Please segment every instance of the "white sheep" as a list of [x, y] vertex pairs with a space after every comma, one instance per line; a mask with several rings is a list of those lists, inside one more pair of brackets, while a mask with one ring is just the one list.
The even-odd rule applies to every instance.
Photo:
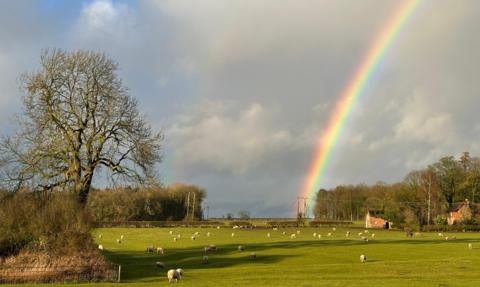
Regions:
[[167, 272], [167, 276], [169, 283], [176, 282], [177, 282], [181, 279], [181, 275], [180, 274], [177, 270], [173, 269], [171, 269]]
[[102, 238], [102, 234], [99, 234], [98, 238], [101, 239]]
[[198, 236], [199, 234], [198, 230], [197, 232], [194, 233], [195, 236]]
[[291, 239], [292, 239], [296, 238], [296, 234], [294, 233], [290, 235]]
[[271, 234], [270, 236], [270, 233], [267, 233], [267, 237], [270, 238]]
[[250, 255], [251, 260], [252, 259], [256, 259], [257, 257], [256, 253], [254, 252], [253, 251]]
[[237, 251], [243, 251], [246, 249], [241, 245], [239, 245], [237, 249], [239, 250]]
[[156, 250], [157, 255], [158, 254], [162, 254], [163, 256], [164, 252], [164, 249], [161, 247], [157, 247]]
[[202, 259], [202, 263], [204, 264], [208, 264], [209, 257], [206, 255], [204, 255]]
[[364, 233], [360, 232], [359, 231], [358, 236], [362, 236], [363, 234]]
[[273, 230], [274, 231], [278, 231], [278, 228], [274, 227]]
[[195, 240], [196, 239], [195, 235], [192, 235], [191, 238], [191, 240]]
[[180, 275], [181, 276], [185, 275], [184, 274], [184, 270], [180, 268], [176, 269], [176, 270]]
[[177, 237], [178, 238], [180, 239], [181, 238], [181, 234], [178, 234]]
[[372, 233], [371, 236], [373, 239], [375, 237], [375, 233]]
[[329, 232], [327, 235], [328, 237], [332, 236], [332, 233]]
[[124, 235], [122, 234], [120, 237], [121, 241], [122, 240], [124, 239]]
[[217, 247], [214, 245], [210, 245], [205, 247], [204, 248], [205, 253], [211, 252], [215, 252], [217, 251]]
[[179, 239], [176, 237], [174, 237], [173, 240], [175, 242]]
[[320, 234], [318, 234], [318, 238], [321, 239], [322, 237], [322, 235]]
[[347, 231], [346, 234], [347, 239], [350, 235], [351, 234], [350, 231]]
[[438, 233], [438, 235], [439, 237], [443, 237], [443, 233]]
[[104, 248], [102, 244], [100, 244], [99, 246], [98, 244], [98, 249], [102, 251], [104, 250]]
[[286, 235], [286, 234], [285, 230], [283, 233], [282, 231], [282, 235]]
[[317, 235], [317, 233], [313, 233], [313, 237], [316, 237]]
[[369, 233], [369, 230], [364, 230], [364, 233]]
[[146, 248], [146, 252], [149, 253], [154, 253], [155, 248], [153, 247], [155, 246], [149, 246]]
[[235, 235], [236, 234], [232, 232], [231, 235], [231, 237], [234, 237]]
[[336, 228], [334, 227], [331, 229], [334, 231], [336, 231]]
[[163, 262], [157, 261], [155, 264], [156, 267], [159, 268], [165, 268], [165, 264]]
[[208, 237], [210, 237], [210, 232], [207, 232], [206, 235]]
[[121, 239], [118, 239], [115, 241], [119, 244], [122, 242]]
[[299, 234], [301, 233], [300, 230], [297, 230], [296, 233]]
[[468, 247], [471, 251], [473, 249], [473, 245], [474, 244], [470, 243], [469, 242]]
[[367, 260], [367, 256], [363, 254], [361, 255], [360, 256], [360, 261], [361, 263], [365, 263]]
[[169, 232], [170, 235], [173, 235], [173, 231], [171, 229]]
[[217, 229], [220, 229], [220, 226], [217, 226]]

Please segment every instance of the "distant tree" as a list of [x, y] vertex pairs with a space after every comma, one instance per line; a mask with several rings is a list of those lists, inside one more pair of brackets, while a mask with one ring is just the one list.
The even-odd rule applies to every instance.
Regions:
[[243, 220], [247, 220], [250, 219], [250, 212], [247, 210], [243, 209], [238, 212], [238, 217]]
[[23, 99], [24, 110], [18, 119], [18, 132], [12, 136], [5, 137], [0, 145], [0, 162], [4, 178], [11, 188], [18, 190], [27, 185], [33, 190], [46, 192], [58, 189], [73, 191], [82, 205], [86, 203], [94, 176], [101, 169], [108, 171], [111, 179], [144, 184], [155, 181], [155, 166], [161, 159], [159, 150], [162, 134], [153, 132], [138, 110], [137, 101], [128, 94], [128, 90], [117, 76], [117, 64], [104, 54], [88, 51], [67, 52], [60, 50], [46, 50], [41, 54], [40, 69], [32, 73], [23, 75], [21, 79], [22, 87], [26, 95]]

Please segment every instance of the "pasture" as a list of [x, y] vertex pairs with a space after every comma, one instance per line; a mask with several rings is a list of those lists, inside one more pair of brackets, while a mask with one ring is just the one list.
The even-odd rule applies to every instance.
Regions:
[[[456, 240], [447, 240], [435, 233], [425, 233], [413, 238], [406, 238], [405, 233], [400, 231], [371, 230], [366, 235], [363, 229], [341, 227], [334, 231], [330, 228], [279, 228], [277, 232], [271, 229], [193, 228], [112, 228], [96, 229], [93, 233], [95, 240], [105, 248], [104, 253], [113, 262], [122, 265], [122, 286], [168, 286], [166, 271], [171, 268], [183, 268], [186, 274], [178, 284], [184, 286], [378, 286], [480, 286], [480, 236], [476, 233], [447, 233], [443, 235]], [[204, 247], [214, 243], [218, 248], [218, 252], [209, 253], [209, 264], [202, 264], [202, 258], [205, 254]], [[147, 246], [163, 247], [166, 252], [162, 255], [146, 253]], [[81, 286], [113, 286], [117, 283], [100, 283], [98, 284], [85, 284]], [[362, 254], [368, 255], [367, 263], [361, 263], [358, 257]], [[167, 269], [160, 269], [154, 265], [158, 261], [165, 263]], [[359, 231], [370, 239], [367, 243], [359, 237]], [[246, 247], [243, 252], [237, 250], [238, 244]], [[251, 252], [256, 252], [257, 259], [250, 259]], [[301, 232], [294, 238], [290, 238], [297, 230]], [[346, 238], [346, 230], [352, 231], [350, 237]], [[313, 233], [322, 234], [321, 238], [313, 237]], [[198, 231], [195, 241], [190, 237]], [[116, 242], [124, 234], [122, 243]], [[468, 243], [472, 243], [473, 249], [468, 248]]]

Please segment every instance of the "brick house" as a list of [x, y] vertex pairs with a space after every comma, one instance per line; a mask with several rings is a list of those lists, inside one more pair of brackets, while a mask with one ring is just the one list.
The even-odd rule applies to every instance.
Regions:
[[467, 198], [465, 201], [453, 207], [448, 213], [447, 219], [448, 225], [452, 225], [454, 224], [463, 222], [464, 220], [468, 220], [472, 219], [473, 214], [471, 206]]
[[383, 211], [368, 210], [366, 215], [365, 226], [367, 228], [380, 228], [389, 229], [392, 227], [392, 223], [385, 219]]

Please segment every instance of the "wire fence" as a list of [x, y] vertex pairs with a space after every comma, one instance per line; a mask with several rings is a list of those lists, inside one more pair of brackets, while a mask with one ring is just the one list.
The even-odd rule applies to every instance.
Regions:
[[88, 282], [120, 282], [121, 274], [121, 265], [110, 264], [108, 265], [76, 266], [16, 266], [0, 265], [0, 284], [12, 284], [35, 283], [71, 282], [73, 283]]

